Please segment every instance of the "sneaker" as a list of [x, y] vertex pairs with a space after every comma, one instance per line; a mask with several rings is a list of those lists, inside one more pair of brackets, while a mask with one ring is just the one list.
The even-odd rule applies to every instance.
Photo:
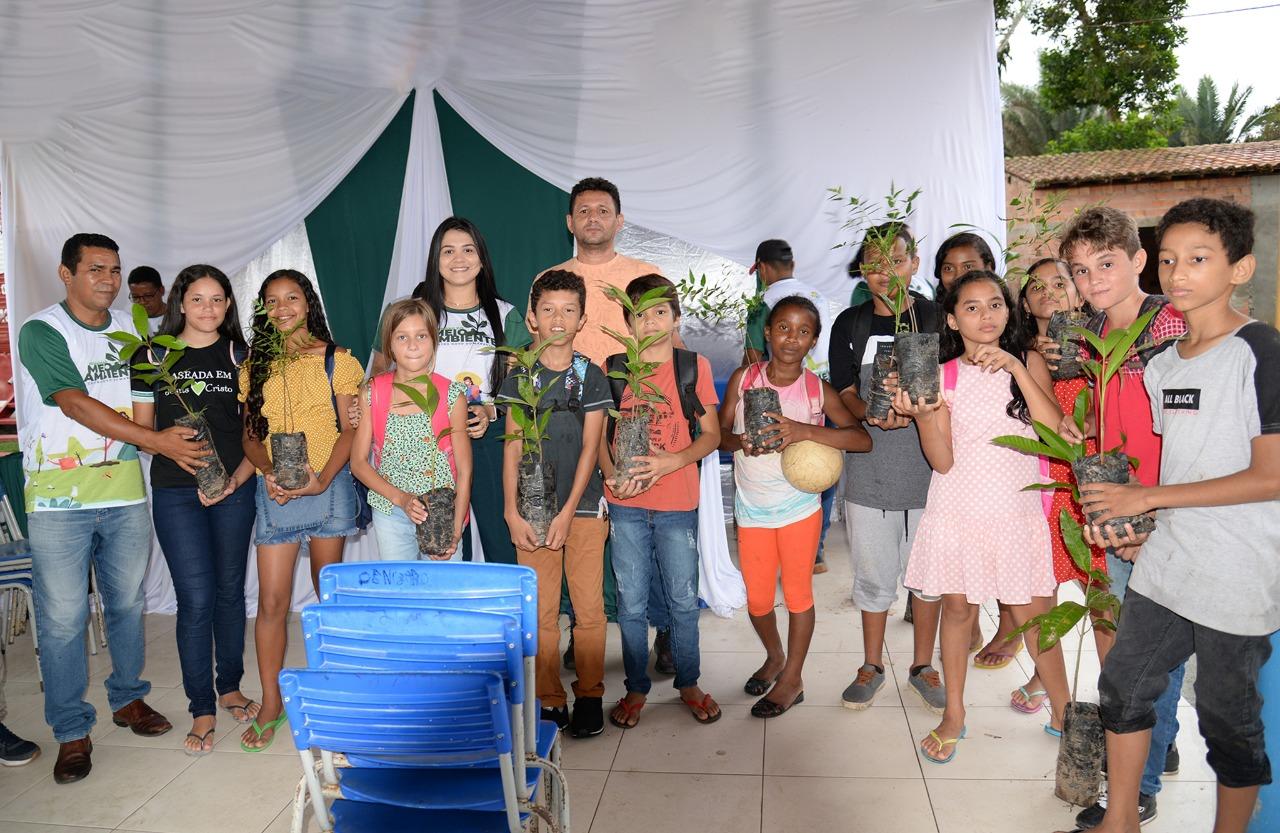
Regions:
[[940, 715], [944, 712], [946, 697], [946, 692], [939, 673], [930, 665], [918, 667], [912, 670], [909, 677], [909, 688], [918, 694], [928, 709], [936, 714]]
[[862, 710], [868, 708], [872, 703], [876, 695], [885, 683], [885, 675], [883, 671], [870, 664], [863, 664], [859, 669], [854, 681], [845, 689], [842, 695], [842, 704], [847, 708], [854, 710]]
[[657, 630], [655, 638], [653, 651], [655, 656], [654, 669], [656, 673], [666, 675], [673, 675], [677, 672], [670, 646], [670, 634], [668, 630]]
[[564, 668], [571, 671], [576, 670], [574, 651], [575, 650], [572, 626], [569, 631], [570, 635], [568, 645], [562, 657], [562, 663]]
[[568, 733], [574, 738], [585, 738], [601, 734], [603, 730], [604, 720], [601, 697], [579, 697], [575, 701], [571, 720], [569, 724]]
[[[1105, 782], [1101, 785], [1099, 797], [1096, 803], [1078, 813], [1075, 820], [1076, 826], [1082, 830], [1089, 830], [1098, 826], [1103, 820], [1107, 807], [1107, 786]], [[1145, 825], [1156, 818], [1157, 812], [1157, 806], [1156, 797], [1152, 795], [1140, 794], [1139, 799], [1139, 819], [1140, 825]]]
[[540, 711], [540, 719], [544, 721], [551, 721], [555, 723], [560, 730], [564, 730], [568, 725], [570, 721], [569, 711], [566, 705], [559, 707], [542, 707]]
[[1162, 773], [1165, 775], [1174, 775], [1178, 773], [1180, 768], [1180, 755], [1175, 742], [1168, 747]]
[[14, 767], [26, 765], [38, 757], [41, 751], [38, 745], [17, 736], [2, 723], [0, 723], [0, 765]]

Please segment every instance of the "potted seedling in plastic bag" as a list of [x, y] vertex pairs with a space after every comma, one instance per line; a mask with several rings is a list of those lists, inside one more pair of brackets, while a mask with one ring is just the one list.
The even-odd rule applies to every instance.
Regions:
[[[1070, 464], [1080, 488], [1064, 483], [1034, 484], [1027, 489], [1071, 489], [1078, 504], [1081, 489], [1092, 483], [1128, 483], [1132, 467], [1136, 462], [1119, 448], [1088, 455], [1085, 442], [1071, 442], [1053, 429], [1038, 422], [1032, 422], [1038, 440], [1012, 435], [994, 438], [993, 443], [1026, 453], [1060, 460]], [[1114, 329], [1103, 338], [1082, 327], [1079, 333], [1097, 354], [1082, 363], [1082, 370], [1093, 386], [1081, 391], [1076, 400], [1072, 415], [1078, 434], [1085, 434], [1087, 417], [1092, 406], [1099, 437], [1105, 436], [1106, 417], [1105, 404], [1107, 389], [1128, 360], [1134, 359], [1138, 350], [1149, 349], [1155, 345], [1135, 346], [1137, 340], [1156, 312], [1152, 310], [1140, 317], [1130, 327]], [[1131, 524], [1136, 534], [1149, 533], [1154, 527], [1153, 518], [1145, 515], [1111, 518], [1103, 523], [1119, 537], [1125, 537], [1125, 524]], [[1100, 513], [1087, 513], [1087, 519], [1092, 522]]]
[[123, 331], [110, 332], [107, 336], [118, 345], [118, 354], [121, 361], [127, 363], [133, 360], [131, 367], [139, 373], [139, 379], [149, 385], [158, 384], [179, 402], [185, 413], [175, 419], [175, 424], [195, 430], [193, 441], [207, 445], [210, 451], [203, 459], [206, 465], [195, 472], [197, 487], [206, 498], [215, 499], [224, 494], [230, 481], [226, 470], [214, 449], [208, 424], [201, 411], [193, 410], [183, 394], [191, 389], [194, 379], [176, 379], [172, 370], [184, 354], [188, 345], [173, 335], [150, 335], [148, 318], [145, 308], [133, 303], [131, 313], [136, 334]]
[[[636, 458], [651, 455], [650, 432], [654, 414], [653, 405], [667, 400], [650, 380], [660, 363], [647, 361], [642, 358], [642, 352], [670, 335], [662, 333], [638, 339], [602, 326], [603, 330], [621, 344], [625, 353], [622, 369], [609, 370], [606, 375], [610, 378], [621, 380], [632, 395], [631, 403], [626, 409], [610, 410], [610, 417], [616, 421], [613, 438], [616, 470], [614, 482], [620, 484], [631, 477]], [[627, 321], [636, 322], [640, 314], [656, 306], [670, 302], [668, 287], [654, 287], [633, 302], [625, 292], [613, 286], [606, 286], [604, 290], [609, 297], [623, 307]]]
[[542, 405], [542, 400], [559, 377], [554, 377], [543, 385], [538, 382], [537, 364], [542, 351], [567, 336], [562, 335], [525, 348], [502, 346], [493, 349], [514, 357], [517, 395], [499, 395], [496, 402], [506, 406], [518, 433], [501, 435], [504, 441], [520, 441], [521, 455], [517, 470], [517, 512], [532, 528], [539, 546], [545, 543], [550, 524], [557, 514], [557, 496], [553, 462], [543, 452], [552, 408]]
[[1038, 628], [1038, 644], [1041, 651], [1049, 650], [1074, 629], [1079, 636], [1071, 690], [1071, 700], [1065, 707], [1062, 739], [1059, 746], [1056, 769], [1055, 795], [1074, 805], [1089, 806], [1097, 799], [1105, 750], [1105, 738], [1097, 703], [1080, 702], [1077, 698], [1083, 642], [1091, 627], [1115, 630], [1114, 620], [1119, 614], [1120, 602], [1109, 590], [1110, 578], [1091, 564], [1089, 548], [1083, 539], [1080, 526], [1064, 508], [1059, 516], [1063, 539], [1070, 557], [1084, 577], [1084, 604], [1071, 600], [1062, 601], [1049, 611], [1034, 617], [1012, 633], [1008, 639], [1020, 638], [1027, 629]]
[[[899, 276], [895, 261], [895, 246], [909, 226], [921, 189], [908, 193], [891, 185], [890, 191], [883, 201], [883, 205], [856, 197], [846, 197], [839, 188], [830, 189], [831, 199], [845, 204], [850, 216], [844, 225], [845, 229], [863, 228], [860, 269], [865, 273], [872, 270], [888, 277], [888, 290], [876, 295], [893, 313], [895, 334], [891, 354], [882, 346], [877, 347], [868, 397], [868, 418], [883, 419], [888, 418], [892, 393], [884, 385], [893, 372], [898, 373], [898, 386], [906, 390], [912, 399], [936, 400], [940, 393], [939, 352], [939, 334], [920, 332], [909, 292], [910, 277]], [[912, 239], [905, 254], [909, 259], [915, 256], [919, 242]]]
[[[448, 486], [438, 486], [417, 497], [427, 511], [427, 518], [421, 523], [414, 525], [420, 554], [430, 556], [439, 556], [448, 553], [452, 547], [454, 539], [454, 516], [457, 492], [455, 488]], [[434, 415], [439, 402], [439, 394], [429, 373], [412, 378], [406, 383], [393, 382], [393, 387], [402, 393], [426, 415]], [[435, 437], [437, 448], [451, 433], [453, 428], [444, 428]], [[429, 481], [436, 472], [429, 470], [424, 474]], [[425, 393], [418, 390], [414, 385], [424, 385]]]
[[294, 425], [287, 370], [300, 357], [297, 348], [289, 346], [289, 339], [303, 324], [284, 331], [279, 328], [264, 305], [259, 300], [255, 305], [253, 322], [253, 349], [262, 349], [264, 362], [250, 361], [251, 372], [264, 374], [263, 385], [273, 376], [279, 379], [283, 409], [282, 426], [284, 431], [270, 433], [271, 462], [275, 480], [281, 488], [289, 490], [303, 488], [310, 480], [307, 472], [308, 454], [307, 439], [304, 432], [290, 430]]

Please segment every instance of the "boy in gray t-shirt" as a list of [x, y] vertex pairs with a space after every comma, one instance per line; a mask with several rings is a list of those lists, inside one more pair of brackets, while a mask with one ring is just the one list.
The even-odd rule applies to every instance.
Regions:
[[1103, 511], [1097, 520], [1157, 510], [1156, 528], [1146, 540], [1129, 535], [1122, 540], [1091, 526], [1090, 538], [1137, 553], [1114, 648], [1108, 656], [1099, 685], [1102, 722], [1107, 731], [1110, 801], [1100, 831], [1137, 830], [1137, 788], [1155, 717], [1153, 705], [1167, 684], [1168, 673], [1194, 653], [1198, 659], [1196, 711], [1218, 782], [1216, 831], [1245, 831], [1261, 785], [1271, 782], [1257, 688], [1258, 672], [1271, 654], [1270, 634], [1280, 628], [1280, 432], [1280, 335], [1272, 326], [1251, 320], [1230, 306], [1232, 291], [1253, 277], [1253, 215], [1248, 209], [1220, 200], [1197, 198], [1175, 205], [1160, 223], [1159, 275], [1162, 289], [1187, 322], [1188, 335], [1150, 360], [1145, 375], [1155, 430], [1163, 436], [1160, 485], [1149, 488], [1138, 484], [1084, 487], [1084, 509]]

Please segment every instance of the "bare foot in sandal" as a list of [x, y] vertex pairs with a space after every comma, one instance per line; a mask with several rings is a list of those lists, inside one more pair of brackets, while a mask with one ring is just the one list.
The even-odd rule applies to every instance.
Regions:
[[679, 689], [681, 699], [689, 708], [695, 719], [700, 723], [710, 723], [719, 719], [721, 712], [719, 705], [705, 692], [698, 685]]
[[216, 719], [214, 715], [202, 715], [194, 718], [192, 727], [185, 737], [183, 744], [184, 752], [190, 756], [201, 756], [212, 752], [214, 741], [213, 736], [216, 725]]
[[646, 695], [635, 692], [628, 692], [618, 703], [610, 713], [610, 722], [623, 729], [632, 728], [638, 724], [640, 713], [646, 703]]
[[257, 716], [261, 707], [258, 703], [237, 690], [219, 696], [219, 704], [238, 724], [245, 725], [250, 724]]

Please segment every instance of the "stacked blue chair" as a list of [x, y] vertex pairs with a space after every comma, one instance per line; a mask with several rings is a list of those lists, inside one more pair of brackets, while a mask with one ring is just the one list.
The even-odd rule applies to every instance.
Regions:
[[[281, 691], [316, 816], [327, 830], [330, 813], [337, 828], [345, 833], [386, 833], [390, 831], [450, 831], [454, 833], [517, 833], [522, 830], [516, 786], [511, 727], [503, 676], [493, 672], [406, 671], [390, 672], [285, 669], [280, 674]], [[321, 785], [312, 747], [383, 765], [350, 772], [368, 774], [359, 794], [374, 801], [342, 796], [327, 809], [324, 802], [326, 785]], [[494, 813], [463, 808], [467, 802], [482, 803], [491, 793], [500, 796], [501, 809]], [[300, 830], [301, 815], [295, 806], [294, 831]], [[479, 768], [494, 761], [497, 768]]]
[[[303, 611], [302, 622], [308, 665], [313, 671], [362, 671], [365, 677], [482, 672], [498, 675], [508, 711], [517, 825], [522, 813], [533, 813], [555, 830], [568, 830], [569, 816], [566, 785], [559, 767], [559, 738], [555, 723], [537, 720], [532, 659], [536, 652], [536, 577], [531, 569], [510, 565], [422, 562], [382, 562], [332, 565], [321, 572], [320, 603]], [[483, 826], [509, 813], [498, 757], [428, 767], [420, 761], [313, 743], [296, 724], [294, 735], [305, 769], [294, 804], [294, 830], [300, 830], [308, 794], [318, 819], [328, 830], [324, 799], [334, 799], [333, 819], [341, 830], [406, 811], [427, 829], [455, 829], [451, 823], [425, 822], [430, 813], [470, 813], [467, 823]], [[319, 762], [309, 755], [309, 745], [321, 746]], [[546, 807], [532, 803], [540, 787]]]
[[30, 629], [40, 686], [43, 691], [43, 681], [39, 669], [39, 646], [35, 623], [35, 613], [33, 597], [31, 549], [29, 543], [23, 536], [8, 497], [0, 482], [0, 620], [3, 624], [0, 639], [10, 645], [25, 627]]

